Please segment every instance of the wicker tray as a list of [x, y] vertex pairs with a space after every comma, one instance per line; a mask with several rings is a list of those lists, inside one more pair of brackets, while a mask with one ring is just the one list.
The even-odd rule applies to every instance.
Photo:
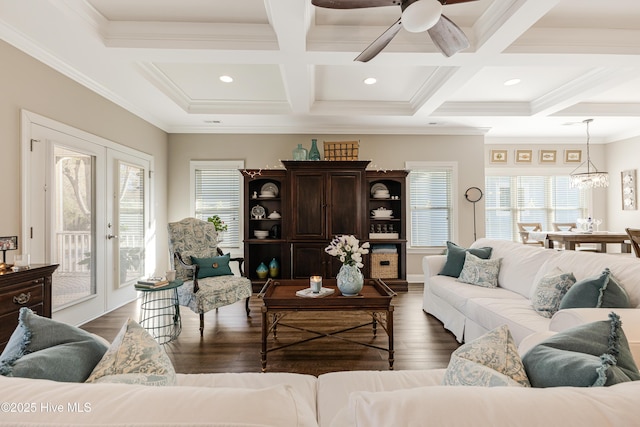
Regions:
[[324, 141], [324, 156], [325, 160], [333, 161], [346, 160], [358, 160], [359, 152], [359, 141], [354, 141], [332, 142]]

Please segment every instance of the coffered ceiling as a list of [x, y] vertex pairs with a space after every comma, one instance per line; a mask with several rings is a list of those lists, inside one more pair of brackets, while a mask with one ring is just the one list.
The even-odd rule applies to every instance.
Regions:
[[[351, 10], [319, 9], [306, 0], [0, 0], [0, 37], [15, 46], [162, 129], [172, 133], [284, 133], [485, 134], [488, 140], [584, 141], [584, 119], [595, 118], [590, 130], [595, 142], [607, 142], [640, 135], [640, 0], [481, 0], [444, 6], [443, 13], [461, 27], [470, 40], [470, 48], [449, 58], [439, 52], [426, 33], [409, 33], [403, 29], [382, 53], [366, 64], [352, 60], [401, 15], [398, 6]], [[224, 74], [233, 77], [233, 83], [224, 83], [218, 78]], [[372, 86], [362, 83], [368, 76], [378, 79]], [[520, 79], [520, 84], [504, 86], [510, 79]]]

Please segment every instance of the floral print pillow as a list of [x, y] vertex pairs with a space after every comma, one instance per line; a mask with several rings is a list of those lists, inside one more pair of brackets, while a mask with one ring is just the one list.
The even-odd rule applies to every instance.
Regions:
[[489, 288], [494, 288], [498, 286], [498, 276], [501, 262], [501, 258], [491, 259], [482, 259], [468, 252], [465, 254], [465, 260], [463, 268], [458, 279], [459, 282], [461, 282]]

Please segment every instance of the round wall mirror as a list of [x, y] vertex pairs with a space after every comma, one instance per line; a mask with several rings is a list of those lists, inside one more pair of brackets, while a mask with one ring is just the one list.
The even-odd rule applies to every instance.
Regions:
[[465, 198], [470, 202], [474, 203], [479, 201], [483, 197], [483, 193], [481, 189], [477, 187], [471, 187], [465, 191]]

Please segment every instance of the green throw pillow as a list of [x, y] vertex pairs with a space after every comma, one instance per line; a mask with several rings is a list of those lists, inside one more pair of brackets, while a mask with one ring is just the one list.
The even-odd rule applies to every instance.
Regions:
[[0, 374], [7, 376], [46, 379], [63, 382], [84, 382], [107, 350], [107, 345], [91, 334], [79, 328], [38, 315], [24, 306], [19, 313], [19, 322], [0, 357]]
[[578, 308], [629, 308], [630, 304], [629, 297], [624, 289], [613, 276], [607, 267], [599, 276], [587, 278], [577, 282], [570, 288], [560, 302], [559, 309]]
[[468, 252], [482, 259], [489, 259], [493, 249], [489, 247], [466, 249], [459, 246], [454, 243], [447, 241], [447, 258], [444, 266], [439, 275], [443, 275], [458, 278], [463, 268], [467, 251]]
[[486, 387], [499, 386], [518, 386], [531, 387], [515, 343], [507, 325], [503, 325], [470, 342], [463, 345], [453, 352], [443, 380], [443, 385], [472, 386], [482, 386]]
[[570, 386], [578, 387], [607, 386], [623, 382], [640, 380], [640, 374], [632, 356], [627, 339], [621, 327], [620, 317], [611, 312], [609, 321], [602, 321], [581, 325], [556, 334], [535, 346], [524, 355], [523, 362], [532, 387], [547, 387]]
[[191, 257], [193, 263], [198, 265], [199, 269], [197, 277], [199, 279], [217, 276], [234, 275], [229, 266], [230, 258], [230, 254], [225, 254], [225, 255], [208, 258], [203, 258]]

